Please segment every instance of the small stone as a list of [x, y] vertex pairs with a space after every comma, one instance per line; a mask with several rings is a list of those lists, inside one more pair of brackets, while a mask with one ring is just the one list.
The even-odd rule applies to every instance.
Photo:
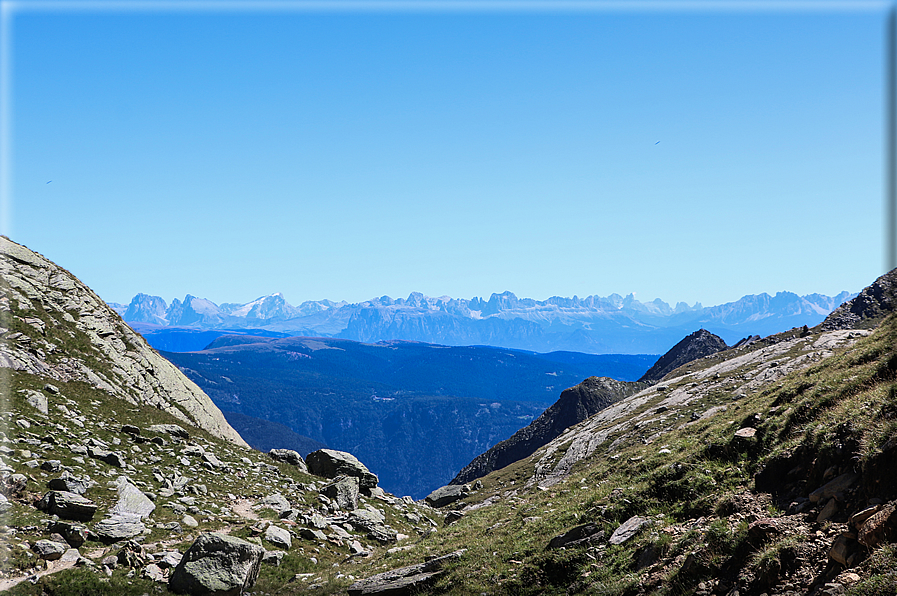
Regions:
[[184, 515], [181, 521], [186, 526], [193, 528], [198, 527], [199, 523], [195, 518], [190, 515]]
[[264, 538], [269, 542], [281, 548], [290, 549], [291, 545], [291, 539], [289, 531], [283, 528], [273, 525], [271, 525], [266, 529]]

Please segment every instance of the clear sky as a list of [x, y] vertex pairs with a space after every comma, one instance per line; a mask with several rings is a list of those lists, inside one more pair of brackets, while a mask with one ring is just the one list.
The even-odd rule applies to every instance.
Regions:
[[4, 2], [7, 166], [2, 232], [67, 268], [107, 300], [126, 303], [138, 292], [181, 298], [188, 293], [220, 302], [243, 302], [280, 290], [291, 303], [321, 299], [359, 301], [382, 295], [403, 297], [412, 291], [469, 298], [507, 290], [532, 298], [634, 292], [640, 300], [717, 304], [751, 293], [858, 291], [884, 272], [884, 26], [887, 3], [797, 3], [789, 11], [742, 3], [596, 3], [491, 3], [488, 11], [457, 3], [268, 4], [266, 9], [202, 2], [172, 10], [169, 3]]

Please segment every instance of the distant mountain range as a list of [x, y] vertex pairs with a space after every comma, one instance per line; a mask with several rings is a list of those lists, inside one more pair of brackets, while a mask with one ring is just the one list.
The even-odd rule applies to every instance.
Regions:
[[406, 340], [447, 345], [487, 345], [541, 352], [570, 351], [598, 354], [623, 353], [634, 354], [663, 353], [687, 334], [704, 327], [731, 344], [748, 335], [767, 335], [801, 325], [815, 326], [841, 304], [857, 295], [844, 292], [832, 297], [819, 294], [802, 296], [789, 292], [749, 295], [730, 303], [708, 307], [679, 303], [672, 307], [659, 299], [643, 303], [632, 296], [553, 297], [541, 302], [506, 292], [484, 299], [435, 298], [412, 292], [407, 299], [395, 299], [385, 296], [359, 303], [335, 302], [328, 300], [304, 302], [297, 307], [288, 303], [280, 292], [243, 304], [230, 303], [218, 304], [188, 294], [183, 301], [176, 299], [168, 305], [162, 297], [139, 294], [127, 305], [109, 304], [157, 348], [178, 351], [200, 350], [217, 336], [238, 331], [254, 335], [331, 337], [366, 342]]

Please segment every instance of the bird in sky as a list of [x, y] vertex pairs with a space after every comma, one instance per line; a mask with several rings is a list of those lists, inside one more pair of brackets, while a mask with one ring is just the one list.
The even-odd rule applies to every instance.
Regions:
[[48, 184], [52, 182], [52, 180], [51, 180], [46, 183], [47, 184]]
[[655, 142], [655, 145], [659, 144], [660, 142], [659, 140]]

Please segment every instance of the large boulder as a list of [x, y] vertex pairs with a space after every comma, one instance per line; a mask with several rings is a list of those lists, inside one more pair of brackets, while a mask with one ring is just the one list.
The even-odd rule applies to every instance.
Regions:
[[455, 484], [441, 487], [434, 490], [425, 498], [426, 503], [435, 508], [443, 507], [456, 501], [468, 495], [468, 489], [466, 485], [459, 485]]
[[187, 551], [173, 572], [169, 581], [169, 587], [173, 592], [195, 596], [239, 596], [242, 592], [251, 588], [257, 579], [265, 549], [235, 537], [213, 533], [205, 533], [200, 535]]
[[37, 504], [38, 509], [45, 511], [52, 515], [56, 515], [60, 518], [76, 521], [88, 521], [94, 517], [98, 506], [91, 501], [77, 494], [65, 491], [49, 491]]
[[327, 478], [335, 478], [341, 475], [351, 476], [359, 478], [361, 490], [375, 488], [379, 481], [377, 476], [369, 471], [359, 460], [349, 453], [328, 449], [322, 449], [309, 454], [306, 459], [306, 463], [310, 472], [315, 475]]

